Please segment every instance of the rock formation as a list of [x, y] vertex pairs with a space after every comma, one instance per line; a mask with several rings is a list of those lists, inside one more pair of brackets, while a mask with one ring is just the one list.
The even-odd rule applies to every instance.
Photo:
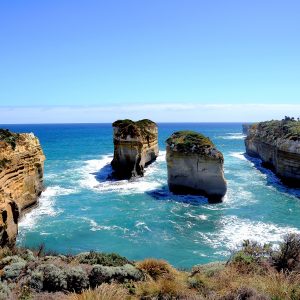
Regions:
[[113, 123], [114, 157], [111, 164], [114, 171], [113, 176], [119, 179], [128, 179], [137, 176], [143, 176], [145, 166], [146, 166], [155, 160], [158, 155], [158, 129], [156, 123], [146, 119], [135, 122], [127, 119], [125, 120], [119, 120]]
[[180, 131], [172, 134], [170, 138], [167, 139], [167, 152], [166, 156], [168, 173], [168, 183], [170, 191], [180, 194], [197, 194], [207, 196], [210, 201], [220, 201], [225, 194], [227, 189], [226, 182], [224, 178], [223, 165], [224, 159], [222, 153], [216, 149], [210, 139], [196, 132], [190, 131]]
[[40, 195], [43, 189], [43, 167], [45, 158], [38, 139], [32, 134], [18, 134], [12, 133], [7, 130], [0, 129], [0, 246], [14, 243], [18, 229], [18, 220], [21, 213], [26, 209], [34, 205], [37, 201], [38, 196]]
[[285, 183], [292, 186], [300, 187], [300, 121], [296, 121], [287, 117], [286, 119], [279, 121], [270, 121], [253, 124], [249, 130], [248, 135], [245, 140], [246, 152], [249, 156], [258, 157], [263, 161], [263, 165], [273, 170], [282, 180]]
[[244, 123], [246, 124], [242, 124], [242, 130], [243, 134], [247, 135], [250, 128], [251, 128], [252, 124], [248, 123]]

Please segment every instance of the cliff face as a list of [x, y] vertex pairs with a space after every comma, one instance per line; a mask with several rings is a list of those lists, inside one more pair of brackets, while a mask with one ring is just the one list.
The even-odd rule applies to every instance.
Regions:
[[37, 198], [41, 193], [43, 189], [43, 170], [45, 158], [38, 139], [32, 134], [17, 134], [11, 133], [5, 130], [0, 130], [0, 246], [14, 242], [17, 234], [17, 226], [19, 217], [22, 212], [37, 202]]
[[146, 166], [155, 160], [158, 155], [158, 129], [156, 124], [149, 120], [142, 120], [135, 122], [128, 120], [120, 120], [113, 123], [114, 157], [111, 164], [114, 171], [114, 176], [120, 179], [125, 178], [129, 178], [137, 176], [143, 176], [145, 166]]
[[252, 124], [242, 124], [242, 130], [243, 134], [247, 135], [249, 131], [250, 127], [251, 129]]
[[300, 121], [288, 120], [283, 120], [281, 121], [271, 121], [254, 124], [249, 130], [247, 138], [245, 139], [246, 153], [250, 156], [261, 158], [265, 166], [271, 169], [281, 178], [283, 182], [289, 185], [300, 187]]
[[227, 189], [226, 182], [224, 178], [223, 164], [224, 160], [222, 153], [215, 148], [213, 144], [209, 139], [198, 133], [190, 131], [180, 131], [175, 133], [166, 141], [167, 145], [167, 152], [166, 156], [168, 173], [168, 183], [170, 191], [180, 194], [195, 194], [207, 196], [210, 201], [220, 201], [225, 194]]

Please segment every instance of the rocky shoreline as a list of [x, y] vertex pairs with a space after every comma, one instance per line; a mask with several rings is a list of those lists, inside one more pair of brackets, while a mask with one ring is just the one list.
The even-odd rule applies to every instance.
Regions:
[[253, 124], [249, 129], [248, 134], [245, 140], [246, 152], [249, 156], [258, 157], [262, 160], [264, 166], [274, 171], [281, 179], [283, 183], [289, 185], [289, 186], [300, 187], [300, 122], [292, 119], [285, 119], [280, 121], [270, 121]]
[[36, 204], [38, 199], [44, 188], [43, 183], [44, 162], [45, 157], [38, 139], [32, 134], [18, 134], [12, 133], [7, 130], [0, 130], [0, 244], [1, 246], [15, 242], [18, 230], [18, 221], [20, 216], [23, 212]]

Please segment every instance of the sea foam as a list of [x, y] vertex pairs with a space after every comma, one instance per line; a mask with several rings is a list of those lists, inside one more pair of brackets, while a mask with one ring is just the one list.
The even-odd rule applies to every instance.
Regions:
[[23, 233], [23, 230], [33, 230], [40, 218], [46, 216], [50, 216], [54, 217], [62, 212], [60, 209], [55, 208], [56, 197], [76, 193], [78, 190], [74, 189], [63, 188], [59, 186], [51, 186], [46, 188], [46, 189], [42, 194], [38, 201], [38, 206], [27, 213], [20, 219], [19, 223], [19, 227]]
[[164, 163], [165, 151], [161, 151], [156, 161], [154, 162], [145, 169], [145, 173], [144, 177], [140, 177], [129, 180], [113, 180], [108, 177], [112, 174], [112, 169], [110, 163], [113, 157], [112, 155], [105, 155], [99, 160], [90, 160], [86, 161], [84, 166], [77, 170], [81, 174], [81, 178], [79, 181], [80, 187], [87, 189], [91, 189], [95, 192], [103, 193], [104, 192], [116, 192], [124, 194], [138, 193], [142, 193], [156, 189], [162, 186], [164, 180], [161, 180], [152, 176], [151, 175], [158, 171], [159, 164]]

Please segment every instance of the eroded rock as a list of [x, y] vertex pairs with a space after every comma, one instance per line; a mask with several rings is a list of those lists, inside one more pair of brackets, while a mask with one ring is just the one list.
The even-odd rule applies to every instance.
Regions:
[[249, 156], [258, 157], [263, 161], [263, 165], [273, 170], [282, 180], [285, 183], [292, 186], [300, 187], [300, 122], [289, 118], [279, 121], [275, 120], [257, 123], [252, 125], [245, 140], [246, 152]]
[[159, 150], [158, 147], [158, 129], [156, 123], [146, 119], [135, 122], [125, 119], [127, 120], [119, 120], [113, 123], [114, 157], [111, 164], [114, 171], [114, 177], [121, 179], [128, 179], [132, 177], [144, 175], [144, 168], [149, 164], [155, 160], [158, 155]]
[[227, 187], [224, 177], [223, 166], [224, 159], [222, 153], [216, 149], [210, 139], [196, 132], [190, 131], [180, 131], [172, 134], [170, 138], [167, 139], [167, 152], [166, 156], [168, 173], [168, 183], [170, 191], [179, 194], [194, 194], [207, 196], [210, 201], [220, 201], [226, 193]]
[[12, 133], [7, 130], [0, 129], [0, 247], [14, 242], [18, 231], [17, 225], [20, 214], [26, 209], [36, 204], [37, 200], [43, 189], [43, 173], [45, 157], [42, 150], [38, 139], [32, 134], [18, 134]]

